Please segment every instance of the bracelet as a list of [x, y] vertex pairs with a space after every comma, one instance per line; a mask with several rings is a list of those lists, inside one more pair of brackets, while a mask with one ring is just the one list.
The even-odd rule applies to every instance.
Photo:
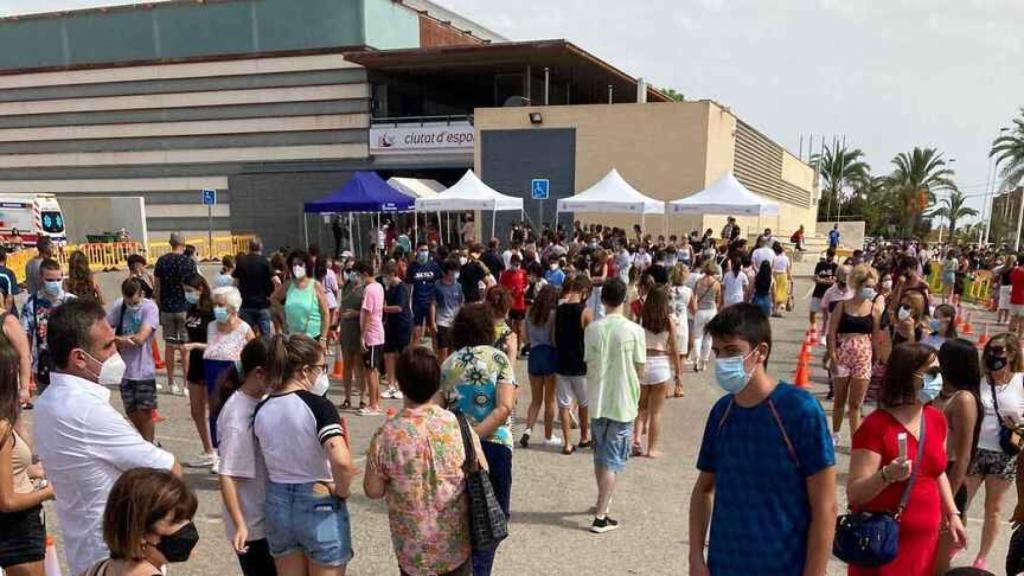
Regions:
[[887, 467], [883, 466], [880, 469], [880, 474], [882, 479], [885, 484], [889, 484], [890, 482], [886, 474], [886, 468]]

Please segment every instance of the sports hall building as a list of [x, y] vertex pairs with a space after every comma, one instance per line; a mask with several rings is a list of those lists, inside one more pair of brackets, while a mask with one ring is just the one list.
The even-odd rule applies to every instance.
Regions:
[[[218, 190], [213, 216], [214, 233], [260, 233], [271, 246], [297, 242], [303, 231], [302, 204], [334, 191], [357, 170], [375, 170], [383, 176], [429, 177], [450, 186], [470, 167], [502, 193], [524, 196], [529, 218], [550, 220], [555, 200], [582, 191], [615, 166], [637, 190], [668, 201], [702, 189], [730, 169], [747, 188], [781, 203], [780, 217], [745, 225], [748, 231], [759, 225], [790, 229], [802, 223], [813, 231], [816, 203], [813, 169], [714, 101], [673, 102], [658, 90], [565, 40], [514, 42], [429, 0], [173, 0], [166, 2], [15, 17], [0, 19], [0, 193], [54, 193], [61, 197], [144, 197], [150, 240], [163, 239], [171, 230], [205, 235], [208, 211], [200, 202], [200, 189]], [[529, 199], [531, 178], [549, 178], [552, 199], [543, 203]], [[705, 221], [670, 221], [674, 231], [705, 225], [720, 227], [720, 219], [705, 217]], [[311, 239], [323, 242], [329, 233], [322, 221]], [[662, 227], [660, 218], [648, 219], [649, 226]], [[627, 225], [630, 218], [602, 218]]]

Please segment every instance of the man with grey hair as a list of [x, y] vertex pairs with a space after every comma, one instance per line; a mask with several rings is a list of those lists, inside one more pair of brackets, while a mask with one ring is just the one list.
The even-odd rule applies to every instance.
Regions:
[[263, 246], [259, 239], [255, 238], [250, 241], [248, 254], [238, 257], [233, 274], [242, 297], [242, 303], [239, 312], [239, 317], [254, 329], [258, 329], [261, 335], [273, 335], [273, 326], [270, 305], [270, 297], [274, 290], [272, 279], [272, 272], [267, 258], [262, 255]]
[[169, 240], [171, 251], [158, 259], [155, 266], [154, 275], [155, 279], [154, 296], [160, 310], [159, 318], [165, 344], [166, 368], [168, 383], [172, 394], [182, 394], [184, 388], [175, 381], [175, 354], [179, 356], [184, 373], [185, 353], [181, 347], [187, 341], [186, 324], [186, 312], [188, 304], [185, 298], [183, 283], [191, 275], [197, 272], [196, 264], [185, 252], [185, 242], [181, 233], [171, 233]]

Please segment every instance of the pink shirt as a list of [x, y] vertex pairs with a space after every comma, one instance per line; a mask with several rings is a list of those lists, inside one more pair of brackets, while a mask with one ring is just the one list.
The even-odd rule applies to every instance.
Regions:
[[383, 322], [384, 291], [381, 284], [374, 281], [367, 284], [365, 288], [361, 309], [366, 313], [367, 317], [365, 336], [365, 346], [371, 346], [383, 345], [385, 341]]

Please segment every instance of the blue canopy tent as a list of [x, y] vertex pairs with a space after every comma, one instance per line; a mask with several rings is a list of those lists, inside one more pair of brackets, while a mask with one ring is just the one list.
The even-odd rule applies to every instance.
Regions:
[[[304, 203], [304, 214], [326, 214], [347, 213], [349, 217], [349, 244], [354, 249], [352, 233], [352, 213], [378, 213], [378, 228], [380, 212], [398, 212], [413, 211], [415, 200], [392, 187], [374, 171], [357, 171], [354, 176], [338, 189], [318, 201]], [[304, 228], [306, 244], [309, 245], [308, 226], [304, 216]]]

